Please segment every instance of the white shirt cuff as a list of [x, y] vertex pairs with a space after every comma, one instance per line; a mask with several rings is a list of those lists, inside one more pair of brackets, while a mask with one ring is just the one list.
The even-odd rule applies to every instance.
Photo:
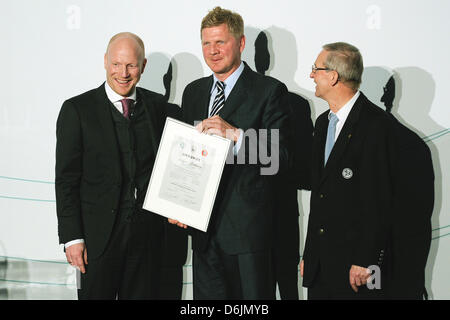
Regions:
[[238, 129], [240, 133], [239, 136], [238, 140], [233, 147], [233, 152], [234, 156], [238, 156], [237, 155], [239, 151], [243, 140], [244, 132], [242, 129]]
[[84, 243], [84, 239], [75, 239], [77, 240], [73, 240], [69, 242], [65, 243], [65, 245], [64, 245], [66, 249], [71, 246], [75, 244], [82, 243]]

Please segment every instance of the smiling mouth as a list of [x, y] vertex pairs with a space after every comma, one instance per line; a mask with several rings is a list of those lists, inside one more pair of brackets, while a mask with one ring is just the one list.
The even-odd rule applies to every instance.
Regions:
[[128, 84], [131, 80], [122, 80], [116, 79], [114, 80], [120, 84], [120, 85], [124, 85]]

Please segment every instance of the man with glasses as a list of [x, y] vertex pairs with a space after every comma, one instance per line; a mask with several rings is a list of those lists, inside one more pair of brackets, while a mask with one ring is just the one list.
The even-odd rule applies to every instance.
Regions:
[[[303, 286], [308, 287], [308, 299], [368, 299], [381, 297], [384, 291], [389, 251], [388, 232], [392, 198], [391, 164], [394, 158], [394, 151], [389, 138], [392, 129], [391, 122], [385, 112], [371, 102], [358, 90], [363, 70], [362, 56], [357, 48], [347, 43], [338, 42], [325, 45], [314, 64], [310, 76], [316, 84], [315, 95], [325, 100], [329, 105], [330, 109], [319, 116], [316, 122], [313, 145], [311, 208], [309, 218], [307, 235], [301, 268]], [[374, 271], [374, 286], [369, 278], [371, 271]], [[378, 284], [381, 276], [381, 289]]]

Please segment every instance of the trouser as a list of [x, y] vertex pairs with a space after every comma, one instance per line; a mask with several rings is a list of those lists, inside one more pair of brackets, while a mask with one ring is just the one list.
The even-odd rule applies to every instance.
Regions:
[[110, 240], [104, 253], [98, 258], [89, 260], [89, 246], [87, 242], [88, 261], [85, 274], [81, 274], [81, 287], [78, 291], [79, 300], [92, 299], [158, 299], [160, 275], [160, 265], [162, 257], [162, 227], [158, 227], [161, 220], [152, 213], [137, 213], [128, 218], [122, 217], [118, 218], [112, 232]]
[[242, 299], [247, 300], [275, 299], [275, 287], [273, 276], [271, 254], [270, 250], [249, 253], [230, 255], [223, 252], [216, 240], [212, 239], [208, 247], [205, 251], [194, 250], [193, 257], [193, 287], [194, 299], [199, 300], [222, 300], [229, 299], [238, 300]]

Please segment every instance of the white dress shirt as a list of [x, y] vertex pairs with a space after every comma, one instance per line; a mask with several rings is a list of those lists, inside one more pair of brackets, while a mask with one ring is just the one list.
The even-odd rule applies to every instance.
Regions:
[[[335, 138], [335, 143], [341, 131], [350, 112], [353, 106], [358, 98], [360, 94], [360, 91], [357, 91], [353, 97], [342, 107], [339, 110], [335, 115], [338, 117], [338, 121], [336, 125]], [[331, 111], [330, 109], [330, 113], [334, 113]]]
[[136, 89], [135, 87], [131, 95], [127, 97], [124, 97], [118, 94], [111, 88], [107, 82], [105, 82], [105, 90], [108, 98], [113, 104], [117, 109], [119, 112], [123, 113], [122, 103], [119, 101], [126, 98], [132, 99], [134, 100], [134, 104], [136, 104]]
[[[240, 66], [224, 81], [225, 85], [224, 92], [225, 102], [229, 95], [242, 73], [244, 69], [244, 64], [241, 60]], [[209, 105], [208, 114], [209, 115], [211, 111], [214, 99], [217, 93], [216, 81], [219, 81], [213, 73], [213, 84], [211, 92], [211, 96]], [[238, 140], [235, 144], [233, 148], [233, 155], [237, 155], [242, 143], [244, 134], [243, 130], [238, 128], [239, 132], [240, 132]]]

